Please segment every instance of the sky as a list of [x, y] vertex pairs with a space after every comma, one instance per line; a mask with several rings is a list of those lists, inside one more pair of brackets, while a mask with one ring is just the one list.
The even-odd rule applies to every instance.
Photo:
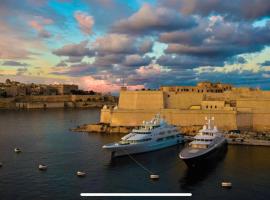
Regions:
[[236, 0], [232, 1], [216, 0], [80, 0], [1, 0], [0, 9], [0, 83], [8, 79], [29, 83], [59, 83], [78, 84], [82, 89], [103, 92], [117, 92], [121, 86], [126, 85], [131, 89], [150, 88], [157, 88], [162, 85], [194, 85], [200, 81], [208, 81], [230, 83], [236, 86], [253, 87], [264, 89], [270, 89], [270, 0]]

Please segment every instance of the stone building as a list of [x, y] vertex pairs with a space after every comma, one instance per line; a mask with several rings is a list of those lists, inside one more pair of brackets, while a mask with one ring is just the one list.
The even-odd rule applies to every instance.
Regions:
[[56, 89], [57, 90], [57, 94], [62, 95], [72, 94], [70, 93], [73, 91], [79, 90], [78, 89], [78, 85], [73, 85], [75, 84], [70, 85], [66, 84], [56, 84], [54, 85], [50, 85], [51, 87]]
[[162, 86], [160, 90], [150, 91], [129, 91], [124, 88], [120, 91], [120, 94], [118, 106], [115, 108], [104, 107], [101, 111], [100, 122], [107, 123], [113, 126], [137, 126], [141, 124], [143, 120], [150, 120], [156, 113], [160, 113], [168, 122], [177, 126], [186, 127], [201, 127], [205, 122], [205, 116], [214, 116], [216, 125], [223, 130], [229, 130], [234, 129], [260, 131], [270, 131], [270, 91], [264, 91], [256, 89], [244, 88], [235, 88], [228, 84], [203, 82], [194, 87], [190, 86]]

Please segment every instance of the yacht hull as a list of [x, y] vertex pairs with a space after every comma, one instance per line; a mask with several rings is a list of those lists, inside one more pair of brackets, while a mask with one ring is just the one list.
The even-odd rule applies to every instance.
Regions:
[[132, 154], [136, 154], [148, 152], [157, 150], [172, 146], [183, 143], [185, 139], [181, 138], [176, 138], [178, 139], [173, 139], [169, 141], [159, 142], [154, 142], [156, 143], [150, 142], [143, 143], [141, 144], [123, 145], [107, 145], [103, 146], [103, 149], [105, 149], [111, 152], [112, 153], [112, 157], [116, 157], [128, 155]]
[[181, 152], [180, 154], [180, 158], [186, 163], [188, 167], [193, 168], [199, 167], [201, 166], [210, 165], [216, 161], [223, 157], [227, 149], [227, 142], [225, 139], [224, 141], [219, 144], [219, 145], [207, 152], [203, 154], [193, 157], [184, 157], [186, 158], [181, 157]]

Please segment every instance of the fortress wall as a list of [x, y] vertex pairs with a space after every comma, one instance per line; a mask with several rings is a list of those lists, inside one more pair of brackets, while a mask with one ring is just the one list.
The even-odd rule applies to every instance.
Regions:
[[111, 123], [112, 111], [109, 109], [101, 109], [100, 120], [101, 123]]
[[212, 110], [210, 109], [215, 110], [223, 110], [225, 106], [225, 102], [223, 101], [202, 101], [201, 104], [201, 108], [205, 110], [205, 109]]
[[252, 130], [253, 128], [253, 114], [250, 112], [238, 112], [236, 117], [237, 129], [244, 130]]
[[260, 111], [266, 111], [270, 113], [270, 99], [266, 100], [268, 99], [263, 100], [261, 99], [244, 99], [246, 100], [242, 99], [244, 100], [237, 100], [237, 101], [236, 105], [237, 109], [242, 108], [250, 108], [252, 110], [257, 111], [255, 110]]
[[160, 110], [154, 109], [145, 111], [143, 110], [130, 110], [118, 109], [113, 112], [111, 117], [111, 126], [137, 126], [141, 124], [143, 120], [150, 120], [155, 114], [159, 113], [170, 123], [174, 125], [181, 126], [196, 126], [200, 125], [201, 126], [205, 124], [205, 117], [208, 116], [215, 117], [215, 121], [217, 126], [221, 129], [225, 130], [236, 129], [236, 115], [235, 111], [214, 111], [208, 112], [210, 111], [194, 110], [187, 110], [165, 109]]
[[129, 110], [117, 109], [119, 110], [114, 110], [113, 114], [112, 112], [111, 122], [111, 126], [137, 126], [143, 123], [141, 122], [143, 121], [150, 120], [155, 114], [159, 113], [159, 111], [158, 109], [148, 110], [147, 111], [141, 110]]
[[268, 131], [269, 133], [270, 129], [270, 113], [262, 112], [255, 112], [253, 115], [253, 127], [254, 131]]
[[165, 109], [166, 108], [188, 109], [192, 106], [197, 105], [201, 105], [201, 101], [203, 100], [204, 94], [202, 93], [186, 93], [168, 92], [164, 92]]
[[159, 109], [164, 107], [163, 94], [163, 92], [161, 91], [121, 91], [120, 94], [118, 107], [122, 109]]

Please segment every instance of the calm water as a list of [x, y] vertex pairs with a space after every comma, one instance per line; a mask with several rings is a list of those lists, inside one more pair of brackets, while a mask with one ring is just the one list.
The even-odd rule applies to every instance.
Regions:
[[[236, 146], [229, 146], [228, 151], [224, 159], [205, 170], [190, 171], [178, 157], [178, 153], [184, 146], [176, 146], [155, 152], [138, 155], [134, 158], [150, 169], [160, 175], [160, 180], [155, 182], [149, 180], [148, 174], [139, 167], [129, 157], [124, 157], [110, 161], [110, 155], [100, 148], [104, 144], [119, 139], [121, 135], [110, 135], [75, 133], [68, 130], [80, 124], [99, 121], [99, 110], [36, 110], [34, 111], [0, 111], [0, 160], [4, 165], [0, 170], [0, 199], [88, 199], [79, 197], [80, 192], [192, 192], [193, 198], [188, 197], [184, 199], [270, 199], [270, 148], [262, 147]], [[220, 184], [224, 180], [229, 180], [234, 184], [231, 190], [221, 189]], [[48, 170], [44, 172], [37, 171], [38, 163], [44, 163], [48, 165]], [[87, 171], [87, 176], [79, 179], [75, 174], [77, 170]], [[13, 151], [14, 147], [20, 147], [24, 152], [17, 155]]]

